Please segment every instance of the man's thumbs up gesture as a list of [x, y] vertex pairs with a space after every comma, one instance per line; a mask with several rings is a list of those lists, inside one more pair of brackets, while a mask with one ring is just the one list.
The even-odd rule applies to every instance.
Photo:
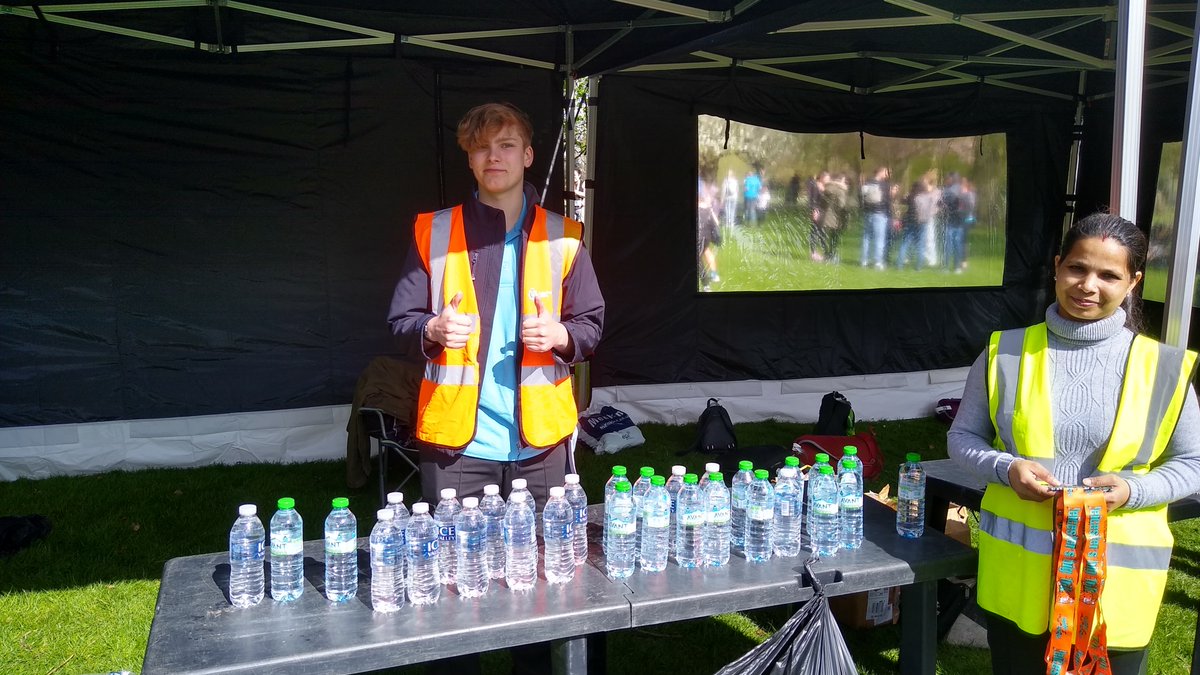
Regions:
[[437, 343], [448, 349], [460, 349], [466, 346], [468, 337], [472, 333], [474, 325], [474, 318], [470, 315], [458, 313], [458, 307], [462, 299], [462, 293], [458, 292], [436, 317], [427, 322], [425, 329], [425, 339]]
[[537, 313], [536, 317], [527, 316], [522, 322], [521, 339], [527, 349], [534, 352], [544, 352], [554, 350], [565, 350], [569, 344], [569, 336], [564, 326], [552, 317], [543, 304], [539, 295], [534, 294], [534, 302]]

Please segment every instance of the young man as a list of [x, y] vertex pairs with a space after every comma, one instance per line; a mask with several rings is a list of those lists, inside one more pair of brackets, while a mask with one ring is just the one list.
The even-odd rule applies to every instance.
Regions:
[[529, 117], [510, 103], [489, 103], [470, 110], [459, 123], [457, 138], [477, 183], [477, 191], [457, 207], [417, 216], [412, 244], [392, 298], [389, 321], [404, 357], [426, 365], [418, 405], [416, 437], [419, 443], [422, 490], [425, 500], [435, 505], [442, 488], [454, 488], [460, 497], [482, 494], [484, 485], [496, 483], [507, 496], [514, 478], [525, 478], [540, 508], [544, 504], [550, 487], [562, 484], [570, 461], [568, 444], [578, 421], [569, 366], [590, 357], [602, 334], [604, 303], [587, 250], [581, 244], [581, 224], [541, 208], [535, 188], [524, 181], [524, 172], [533, 162]]

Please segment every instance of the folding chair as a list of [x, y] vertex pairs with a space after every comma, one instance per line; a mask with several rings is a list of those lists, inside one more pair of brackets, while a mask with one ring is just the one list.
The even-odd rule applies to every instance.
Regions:
[[389, 457], [394, 451], [408, 466], [408, 471], [402, 480], [397, 484], [398, 488], [403, 487], [408, 481], [419, 473], [419, 455], [412, 440], [411, 430], [393, 416], [378, 408], [360, 407], [359, 411], [366, 434], [379, 442], [378, 463], [380, 508], [386, 507], [387, 483]]

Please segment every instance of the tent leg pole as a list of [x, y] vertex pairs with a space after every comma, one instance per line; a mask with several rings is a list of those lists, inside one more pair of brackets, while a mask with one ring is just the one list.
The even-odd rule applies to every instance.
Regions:
[[903, 675], [918, 675], [936, 672], [936, 581], [925, 581], [901, 587], [901, 642], [899, 672]]

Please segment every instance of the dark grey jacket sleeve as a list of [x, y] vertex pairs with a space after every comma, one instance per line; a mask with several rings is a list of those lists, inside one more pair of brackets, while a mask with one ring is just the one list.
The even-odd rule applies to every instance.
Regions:
[[581, 245], [571, 270], [564, 281], [562, 300], [561, 322], [567, 331], [571, 342], [571, 353], [564, 355], [555, 353], [555, 358], [567, 364], [583, 362], [593, 354], [602, 334], [605, 305], [587, 248]]
[[401, 358], [414, 363], [423, 364], [442, 350], [440, 345], [434, 345], [435, 352], [429, 353], [425, 351], [423, 336], [426, 323], [434, 317], [429, 290], [430, 279], [418, 252], [415, 241], [410, 246], [392, 297], [388, 318]]

